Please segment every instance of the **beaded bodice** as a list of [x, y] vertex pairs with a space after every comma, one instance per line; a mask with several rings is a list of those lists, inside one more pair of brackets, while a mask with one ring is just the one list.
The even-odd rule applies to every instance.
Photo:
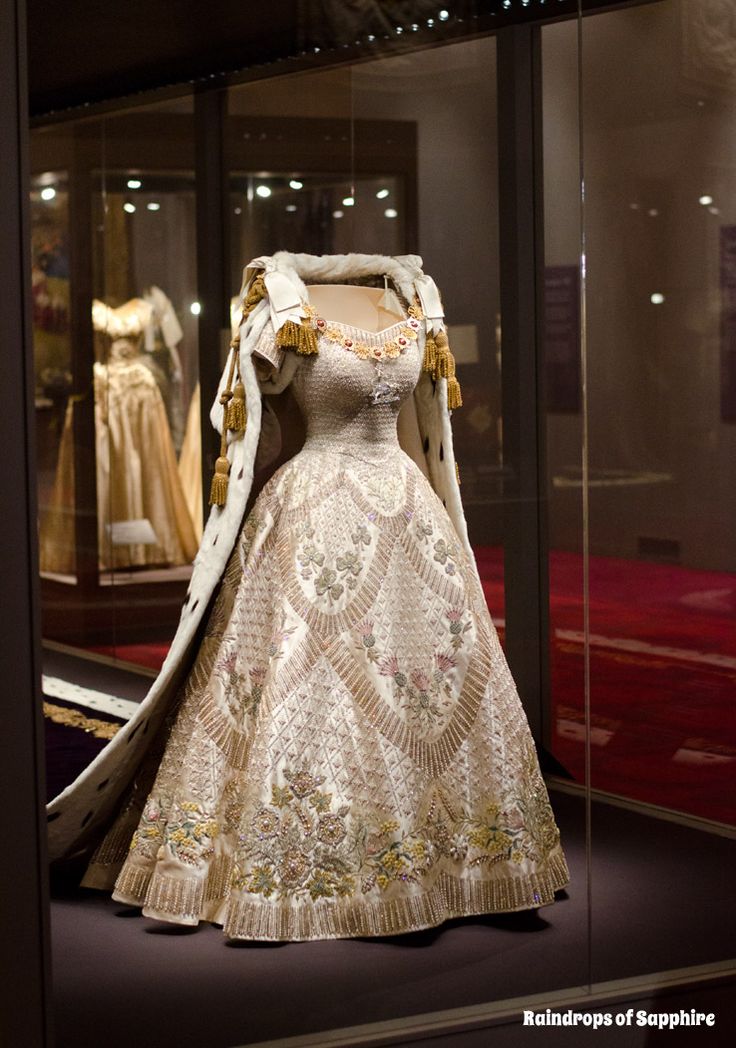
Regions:
[[[405, 322], [401, 321], [376, 334], [346, 325], [330, 322], [326, 332], [318, 331], [319, 353], [301, 359], [291, 387], [307, 425], [306, 448], [348, 452], [362, 459], [377, 460], [389, 452], [398, 452], [397, 417], [402, 404], [413, 392], [421, 373], [421, 356], [417, 339], [407, 339], [396, 355], [390, 345], [395, 343]], [[360, 354], [344, 342], [351, 342], [360, 349]], [[338, 332], [344, 336], [341, 342], [333, 336]]]

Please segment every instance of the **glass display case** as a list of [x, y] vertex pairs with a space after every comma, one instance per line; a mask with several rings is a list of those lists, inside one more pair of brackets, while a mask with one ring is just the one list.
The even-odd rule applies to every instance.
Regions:
[[[226, 950], [212, 927], [167, 942], [161, 957], [176, 1030], [213, 1045], [274, 1041], [360, 1027], [355, 1043], [375, 1043], [388, 1019], [396, 1024], [393, 1044], [431, 1029], [448, 1032], [517, 1022], [522, 1006], [596, 1008], [604, 1001], [733, 971], [728, 872], [733, 858], [736, 738], [732, 708], [736, 603], [733, 468], [736, 410], [733, 278], [736, 201], [732, 189], [733, 80], [695, 5], [665, 0], [480, 34], [466, 27], [461, 40], [353, 61], [261, 69], [256, 76], [112, 110], [37, 123], [31, 134], [32, 294], [40, 556], [50, 794], [70, 783], [134, 713], [170, 651], [207, 513], [210, 478], [221, 442], [210, 426], [246, 263], [279, 250], [311, 254], [420, 255], [440, 290], [464, 402], [451, 416], [468, 535], [483, 594], [520, 694], [570, 866], [571, 882], [550, 908], [461, 919], [410, 935]], [[66, 1037], [93, 1038], [100, 1010], [76, 1008], [83, 984], [99, 983], [102, 999], [130, 976], [112, 954], [132, 950], [141, 969], [153, 939], [104, 896], [70, 894], [59, 899], [54, 918], [60, 1029]], [[256, 481], [258, 490], [304, 443], [304, 421], [288, 388], [263, 408], [278, 421], [280, 446]], [[156, 1002], [137, 999], [137, 1018], [159, 1031]], [[236, 1007], [245, 980], [258, 1007]], [[60, 961], [70, 947], [78, 961], [72, 973]], [[134, 1036], [127, 1021], [109, 1048]], [[284, 992], [301, 1007], [283, 1009]]]

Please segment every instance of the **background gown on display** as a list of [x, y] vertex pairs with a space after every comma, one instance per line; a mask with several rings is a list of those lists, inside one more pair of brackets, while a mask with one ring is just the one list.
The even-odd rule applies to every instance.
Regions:
[[[94, 329], [106, 339], [106, 360], [94, 364], [95, 434], [99, 570], [190, 563], [196, 554], [197, 539], [183, 490], [165, 406], [155, 375], [140, 351], [145, 332], [151, 332], [157, 315], [152, 304], [142, 299], [134, 299], [115, 310], [96, 299], [92, 313]], [[41, 571], [72, 575], [75, 569], [74, 488], [74, 404], [71, 400], [67, 408], [51, 500], [41, 522], [40, 557]], [[141, 535], [128, 537], [120, 529], [131, 526]]]
[[[569, 877], [526, 718], [487, 609], [468, 539], [457, 484], [447, 401], [459, 401], [438, 292], [416, 257], [279, 255], [255, 260], [246, 270], [238, 360], [249, 416], [246, 430], [229, 436], [230, 488], [224, 506], [212, 507], [177, 637], [159, 677], [141, 709], [83, 775], [49, 807], [51, 853], [72, 855], [103, 834], [82, 883], [114, 890], [115, 899], [143, 906], [148, 916], [185, 924], [214, 920], [233, 938], [295, 940], [396, 933], [432, 926], [454, 916], [532, 908], [549, 903]], [[276, 392], [290, 384], [308, 429], [303, 449], [268, 480], [243, 523], [260, 428], [262, 392]], [[378, 307], [373, 331], [320, 315], [304, 284], [368, 284], [386, 277], [401, 316], [389, 316], [373, 287], [360, 289]], [[234, 389], [227, 368], [219, 392]]]

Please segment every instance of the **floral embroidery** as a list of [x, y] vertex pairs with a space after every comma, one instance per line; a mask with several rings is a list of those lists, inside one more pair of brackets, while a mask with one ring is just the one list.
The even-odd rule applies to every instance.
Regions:
[[329, 568], [323, 568], [320, 574], [315, 581], [315, 588], [317, 595], [321, 596], [327, 593], [331, 599], [337, 599], [342, 593], [344, 589], [343, 584], [337, 581], [337, 572]]
[[[343, 595], [346, 586], [349, 591], [355, 589], [364, 566], [363, 555], [366, 548], [372, 544], [372, 537], [366, 525], [361, 522], [350, 536], [356, 549], [340, 552], [332, 563], [327, 561], [324, 553], [319, 550], [313, 542], [305, 545], [297, 556], [297, 560], [301, 567], [301, 576], [305, 579], [313, 579], [316, 595], [321, 597], [325, 596], [332, 602]], [[304, 536], [310, 540], [314, 534], [311, 530]]]
[[355, 532], [351, 534], [352, 541], [359, 549], [361, 545], [370, 546], [372, 539], [370, 533], [366, 525], [362, 523], [359, 523]]
[[410, 312], [409, 317], [392, 325], [381, 332], [376, 332], [376, 342], [369, 342], [353, 337], [347, 324], [344, 328], [334, 323], [330, 324], [310, 307], [308, 311], [314, 328], [319, 335], [351, 352], [361, 359], [372, 359], [377, 361], [396, 358], [410, 345], [416, 342], [421, 326], [419, 318]]
[[451, 645], [456, 652], [464, 643], [463, 635], [473, 628], [470, 621], [463, 623], [464, 609], [455, 607], [446, 612], [446, 616], [449, 621], [449, 628], [451, 636]]
[[357, 626], [361, 641], [361, 645], [365, 650], [366, 656], [370, 662], [376, 662], [380, 659], [376, 648], [376, 638], [373, 632], [373, 620], [369, 619], [365, 619]]
[[141, 817], [138, 827], [134, 833], [130, 842], [130, 851], [149, 859], [154, 859], [163, 839], [164, 820], [162, 816], [162, 804], [155, 798], [149, 797]]
[[339, 573], [345, 577], [348, 588], [354, 588], [357, 583], [357, 577], [362, 569], [358, 554], [354, 552], [349, 552], [339, 556], [336, 560], [336, 567]]
[[263, 806], [256, 811], [250, 823], [239, 836], [240, 848], [233, 879], [234, 886], [249, 893], [281, 898], [309, 896], [313, 899], [339, 897], [353, 894], [355, 889], [356, 841], [348, 837], [347, 815], [350, 807], [345, 805], [333, 809], [333, 795], [319, 789], [325, 780], [306, 769], [283, 772], [287, 785], [272, 784], [272, 807]]
[[351, 813], [350, 804], [336, 804], [333, 794], [321, 789], [326, 778], [305, 768], [284, 771], [284, 784], [271, 784], [271, 805], [260, 805], [242, 825], [233, 883], [237, 889], [269, 899], [310, 898], [335, 899], [373, 891], [382, 893], [398, 882], [419, 882], [441, 861], [479, 867], [506, 861], [519, 865], [528, 859], [537, 862], [559, 841], [548, 799], [536, 788], [528, 795], [510, 798], [505, 809], [491, 799], [483, 799], [478, 809], [470, 813], [452, 802], [436, 787], [423, 817], [412, 827], [403, 830], [400, 821], [380, 813]]
[[440, 539], [434, 543], [434, 560], [444, 566], [445, 572], [449, 575], [454, 575], [456, 572], [456, 564], [455, 559], [457, 551], [455, 546], [447, 543], [444, 539]]
[[304, 548], [304, 551], [297, 558], [303, 569], [302, 573], [303, 577], [308, 577], [311, 573], [311, 564], [321, 568], [325, 559], [324, 555], [317, 550], [315, 546], [310, 544]]
[[416, 534], [421, 542], [426, 542], [429, 537], [433, 534], [433, 526], [431, 521], [419, 519], [416, 522]]
[[[246, 673], [237, 669], [237, 649], [231, 649], [221, 655], [214, 671], [216, 676], [223, 682], [228, 708], [234, 719], [240, 719], [243, 713], [253, 718], [257, 716], [263, 694], [264, 682], [266, 677], [268, 666], [264, 664], [257, 664], [249, 667]], [[274, 631], [269, 641], [266, 651], [270, 661], [282, 657], [284, 643], [294, 631], [296, 627], [278, 629]]]
[[149, 799], [136, 832], [131, 840], [130, 849], [149, 858], [154, 858], [161, 844], [166, 844], [178, 861], [194, 867], [202, 860], [210, 859], [214, 854], [212, 843], [221, 830], [218, 821], [205, 811], [201, 805], [193, 801], [183, 801], [170, 806], [168, 820], [164, 823], [161, 804], [153, 799]]
[[379, 673], [392, 679], [395, 694], [402, 708], [407, 710], [414, 721], [424, 727], [433, 725], [442, 714], [450, 707], [452, 698], [452, 687], [446, 675], [456, 664], [454, 657], [444, 654], [435, 654], [432, 674], [420, 669], [414, 669], [407, 673], [399, 664], [398, 658], [394, 655], [384, 658], [379, 665]]

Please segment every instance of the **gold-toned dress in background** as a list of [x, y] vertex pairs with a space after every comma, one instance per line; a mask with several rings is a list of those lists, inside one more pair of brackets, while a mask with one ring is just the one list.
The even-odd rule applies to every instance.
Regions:
[[[108, 339], [106, 363], [94, 363], [95, 433], [99, 566], [101, 570], [160, 565], [177, 565], [191, 562], [197, 551], [197, 539], [184, 495], [164, 403], [153, 373], [139, 357], [142, 335], [151, 318], [151, 306], [142, 299], [134, 299], [115, 310], [96, 300], [93, 309], [93, 327]], [[74, 402], [69, 403], [61, 439], [57, 469], [50, 503], [42, 518], [40, 541], [40, 570], [67, 574], [75, 571], [74, 486]], [[151, 541], [121, 541], [113, 526], [131, 524], [135, 530], [147, 522], [152, 530]]]

